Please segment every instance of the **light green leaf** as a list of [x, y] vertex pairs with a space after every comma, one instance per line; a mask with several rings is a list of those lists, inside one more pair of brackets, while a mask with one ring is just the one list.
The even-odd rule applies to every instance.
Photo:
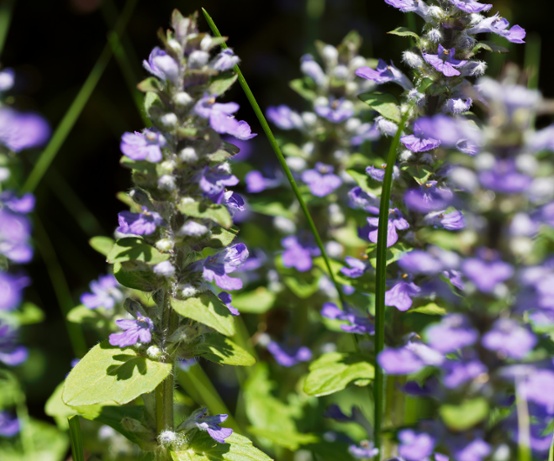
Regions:
[[276, 197], [259, 196], [249, 197], [249, 204], [252, 211], [265, 215], [272, 216], [281, 216], [290, 219], [294, 219], [294, 214], [290, 208], [290, 205], [282, 202]]
[[438, 315], [442, 316], [446, 314], [446, 310], [435, 303], [431, 302], [431, 303], [408, 310], [407, 313], [417, 313], [429, 315]]
[[95, 309], [91, 309], [83, 305], [79, 305], [70, 310], [67, 315], [67, 320], [73, 323], [87, 325], [98, 330], [101, 330], [107, 326], [109, 322], [108, 318], [102, 313], [106, 310], [102, 308]]
[[159, 278], [152, 271], [151, 267], [139, 261], [127, 261], [122, 263], [115, 263], [113, 269], [114, 275], [119, 283], [124, 286], [138, 290], [148, 292], [159, 288]]
[[15, 405], [19, 402], [21, 402], [24, 397], [22, 393], [21, 385], [15, 375], [9, 371], [4, 369], [0, 369], [0, 409]]
[[120, 405], [130, 402], [141, 395], [152, 391], [171, 373], [172, 364], [157, 362], [142, 356], [133, 348], [122, 349], [110, 346], [107, 341], [103, 341], [90, 350], [77, 364], [68, 375], [65, 382], [62, 395], [63, 402], [73, 407], [93, 405]]
[[234, 324], [234, 317], [218, 297], [211, 292], [205, 292], [196, 297], [192, 297], [185, 300], [171, 299], [171, 306], [177, 313], [184, 317], [189, 318], [212, 328], [222, 334], [227, 336], [231, 336], [235, 333]]
[[312, 85], [305, 79], [294, 79], [289, 84], [290, 88], [305, 99], [311, 101], [316, 98], [317, 94]]
[[210, 82], [208, 93], [211, 95], [218, 96], [224, 93], [234, 84], [237, 79], [238, 75], [233, 73], [231, 74], [227, 73], [220, 76], [212, 80], [211, 84]]
[[275, 261], [277, 269], [282, 276], [283, 281], [288, 288], [298, 297], [302, 299], [305, 299], [311, 296], [319, 290], [319, 284], [320, 274], [316, 274], [316, 271], [299, 272], [294, 268], [290, 268], [284, 267], [282, 260], [282, 256], [278, 256]]
[[195, 355], [203, 356], [206, 359], [219, 364], [237, 366], [251, 366], [255, 363], [255, 359], [245, 350], [226, 337], [216, 334], [208, 334], [203, 336], [201, 342], [194, 346], [191, 352]]
[[253, 446], [251, 441], [244, 436], [234, 433], [225, 439], [226, 443], [222, 444], [215, 442], [207, 433], [198, 431], [187, 449], [177, 452], [171, 452], [172, 461], [268, 461], [272, 461], [272, 458]]
[[308, 395], [319, 396], [328, 395], [342, 390], [351, 383], [366, 385], [368, 381], [374, 379], [374, 367], [363, 357], [357, 354], [350, 354], [335, 352], [322, 355], [309, 366], [310, 371], [304, 383], [304, 390]]
[[397, 28], [393, 30], [388, 32], [388, 34], [400, 36], [405, 37], [407, 36], [415, 38], [417, 40], [421, 39], [420, 38], [418, 34], [404, 27], [397, 27]]
[[354, 169], [348, 169], [346, 172], [353, 178], [358, 186], [365, 192], [374, 195], [380, 191], [381, 186], [379, 185], [378, 189], [374, 189], [370, 186], [369, 181], [369, 176], [364, 172], [360, 172]]
[[64, 383], [62, 382], [57, 386], [52, 394], [48, 399], [45, 405], [45, 412], [49, 417], [54, 417], [59, 428], [66, 429], [68, 425], [67, 418], [78, 414], [75, 409], [65, 404], [62, 399], [62, 392]]
[[112, 264], [117, 262], [138, 261], [153, 265], [168, 260], [171, 255], [162, 253], [152, 246], [145, 242], [141, 238], [135, 237], [126, 237], [121, 239], [117, 240], [107, 257], [107, 261]]
[[302, 446], [316, 443], [319, 439], [316, 435], [308, 433], [290, 432], [284, 432], [281, 430], [267, 429], [250, 426], [247, 430], [257, 438], [262, 438], [270, 441], [277, 446], [284, 447], [292, 451], [296, 451]]
[[207, 219], [212, 221], [227, 229], [233, 225], [232, 218], [228, 210], [225, 206], [217, 204], [200, 203], [195, 201], [191, 201], [189, 202], [181, 203], [178, 208], [183, 214], [194, 218]]
[[276, 294], [263, 287], [258, 287], [252, 291], [235, 294], [233, 296], [232, 303], [235, 308], [244, 313], [254, 313], [261, 314], [267, 312], [273, 305], [276, 298]]
[[158, 91], [162, 89], [160, 83], [160, 82], [157, 78], [153, 77], [148, 77], [137, 85], [138, 89], [143, 92], [154, 92]]
[[482, 397], [476, 397], [478, 398], [468, 399], [458, 404], [442, 404], [438, 411], [440, 415], [447, 427], [455, 431], [466, 431], [487, 418], [489, 414], [489, 405], [486, 399]]
[[223, 248], [229, 246], [237, 235], [237, 231], [233, 229], [228, 230], [221, 227], [216, 227], [211, 229], [210, 240], [206, 244], [211, 248]]
[[44, 313], [39, 307], [34, 304], [30, 302], [25, 302], [19, 309], [12, 311], [0, 311], [0, 318], [5, 319], [9, 322], [20, 326], [23, 325], [27, 325], [39, 323], [44, 320]]
[[362, 93], [357, 97], [364, 102], [384, 117], [396, 123], [400, 123], [401, 119], [401, 115], [398, 103], [395, 97], [388, 93], [371, 92], [367, 93]]
[[111, 250], [115, 242], [112, 238], [103, 236], [97, 236], [90, 239], [89, 243], [92, 248], [101, 254], [107, 257]]

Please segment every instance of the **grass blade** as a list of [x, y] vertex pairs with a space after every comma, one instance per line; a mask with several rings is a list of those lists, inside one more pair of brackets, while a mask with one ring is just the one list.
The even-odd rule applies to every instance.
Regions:
[[[301, 196], [300, 192], [278, 144], [261, 109], [247, 83], [238, 65], [234, 65], [234, 70], [238, 76], [238, 80], [270, 144], [277, 157], [282, 169], [305, 216], [312, 234], [321, 253], [329, 276], [336, 289], [342, 305], [345, 304], [342, 290], [334, 275], [321, 238], [305, 202]], [[206, 10], [202, 8], [204, 16], [211, 30], [217, 38], [222, 36], [214, 22]], [[222, 44], [222, 48], [227, 48], [227, 44]]]
[[15, 0], [5, 0], [0, 3], [0, 54], [1, 56], [4, 46], [5, 42], [8, 32], [13, 12], [13, 8], [15, 4]]
[[72, 457], [73, 461], [85, 461], [82, 435], [80, 425], [79, 416], [73, 416], [68, 418], [69, 428], [69, 433], [71, 445]]

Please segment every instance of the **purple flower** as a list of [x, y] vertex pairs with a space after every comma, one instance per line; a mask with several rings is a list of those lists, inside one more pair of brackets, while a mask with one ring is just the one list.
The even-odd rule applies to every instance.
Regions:
[[345, 267], [341, 268], [340, 272], [344, 275], [350, 278], [360, 278], [369, 267], [366, 263], [350, 256], [346, 256], [345, 259], [346, 262], [349, 267]]
[[413, 134], [409, 135], [405, 135], [401, 137], [401, 141], [404, 146], [411, 151], [417, 153], [422, 152], [426, 152], [434, 149], [440, 145], [440, 141], [426, 136], [420, 128], [419, 124], [419, 120], [416, 120], [414, 124], [413, 130]]
[[256, 170], [253, 170], [246, 174], [245, 178], [246, 188], [247, 192], [252, 193], [258, 193], [268, 189], [277, 187], [283, 182], [279, 179], [267, 178], [262, 175], [262, 173]]
[[515, 194], [527, 191], [532, 181], [532, 178], [518, 171], [515, 164], [514, 160], [509, 159], [503, 160], [496, 160], [493, 168], [479, 172], [479, 180], [484, 187], [500, 193], [511, 194]]
[[284, 130], [297, 129], [301, 129], [303, 126], [303, 121], [301, 116], [296, 112], [292, 110], [286, 105], [280, 105], [275, 107], [272, 106], [268, 107], [266, 114], [267, 118], [279, 128]]
[[445, 111], [454, 115], [462, 114], [463, 113], [469, 111], [471, 107], [473, 102], [471, 98], [451, 98], [446, 101], [444, 107]]
[[550, 370], [541, 369], [537, 369], [532, 372], [525, 375], [525, 380], [521, 385], [519, 390], [523, 398], [540, 406], [544, 407], [547, 412], [551, 414], [554, 412], [554, 392], [544, 391], [547, 390], [554, 389], [554, 372]]
[[232, 305], [232, 297], [229, 293], [225, 292], [218, 293], [218, 297], [228, 309], [232, 315], [236, 316], [240, 315], [239, 311]]
[[316, 245], [306, 239], [300, 239], [296, 236], [291, 235], [284, 238], [281, 242], [284, 249], [282, 257], [284, 267], [293, 267], [300, 272], [306, 272], [312, 268], [312, 257], [320, 256], [320, 250]]
[[408, 208], [421, 213], [427, 213], [446, 209], [453, 202], [453, 194], [451, 190], [445, 187], [441, 187], [437, 185], [437, 181], [429, 181], [417, 189], [410, 189], [405, 194], [404, 199]]
[[342, 182], [339, 176], [335, 175], [333, 172], [334, 170], [332, 166], [317, 162], [314, 169], [305, 170], [302, 174], [302, 179], [308, 186], [311, 192], [314, 196], [321, 197], [327, 196], [338, 188]]
[[154, 325], [151, 319], [145, 316], [139, 314], [135, 319], [122, 319], [116, 320], [116, 324], [124, 331], [121, 332], [110, 334], [109, 339], [109, 343], [113, 346], [117, 346], [122, 348], [131, 346], [138, 343], [147, 344], [151, 342]]
[[223, 72], [229, 70], [239, 63], [240, 59], [234, 53], [230, 48], [228, 48], [221, 51], [214, 59], [212, 64], [212, 68], [218, 71]]
[[174, 83], [177, 83], [179, 76], [179, 66], [175, 59], [169, 55], [163, 50], [156, 46], [151, 52], [148, 59], [143, 61], [143, 66], [148, 72], [164, 81], [170, 80]]
[[29, 279], [22, 275], [15, 275], [0, 271], [0, 311], [5, 310], [13, 310], [20, 305], [22, 298], [22, 291], [29, 283]]
[[461, 436], [454, 441], [451, 445], [453, 445], [452, 453], [456, 461], [483, 461], [491, 452], [491, 446], [485, 442], [480, 438], [474, 437], [463, 437]]
[[455, 50], [454, 48], [446, 49], [439, 43], [437, 54], [433, 54], [423, 53], [424, 60], [439, 72], [448, 77], [459, 76], [461, 72], [455, 69], [467, 63], [467, 61], [454, 58]]
[[423, 1], [419, 0], [385, 0], [385, 4], [386, 3], [398, 9], [403, 12], [413, 12], [425, 18], [427, 13], [428, 7]]
[[[408, 221], [404, 219], [398, 208], [391, 208], [389, 211], [389, 215], [387, 231], [387, 247], [394, 245], [398, 240], [398, 235], [397, 230], [405, 230], [410, 227]], [[372, 243], [377, 243], [378, 237], [378, 232], [379, 218], [375, 217], [367, 217], [368, 227], [368, 238]]]
[[81, 303], [90, 309], [101, 307], [108, 309], [112, 309], [123, 300], [124, 296], [120, 285], [112, 274], [107, 274], [109, 275], [102, 276], [97, 280], [90, 282], [90, 288], [91, 292], [83, 294], [80, 299]]
[[314, 104], [314, 110], [316, 114], [332, 123], [341, 123], [350, 118], [354, 115], [354, 107], [352, 102], [341, 98], [337, 99], [330, 98], [328, 101], [326, 98], [317, 98]]
[[439, 140], [444, 147], [453, 147], [469, 155], [474, 155], [479, 151], [483, 141], [483, 134], [476, 126], [467, 120], [460, 118], [452, 118], [441, 114], [430, 117], [423, 117], [418, 120], [419, 128], [424, 135]]
[[202, 172], [199, 182], [200, 187], [207, 197], [216, 203], [219, 203], [225, 190], [226, 186], [233, 186], [239, 183], [238, 178], [230, 173], [229, 164], [221, 164], [210, 167], [205, 167]]
[[242, 280], [230, 277], [227, 274], [231, 273], [238, 269], [247, 258], [249, 254], [245, 245], [241, 243], [229, 246], [215, 255], [209, 257], [192, 265], [194, 269], [202, 269], [202, 275], [204, 279], [209, 282], [215, 282], [217, 286], [225, 290], [234, 290], [242, 288]]
[[28, 352], [26, 348], [17, 344], [17, 333], [10, 325], [2, 323], [0, 319], [0, 362], [1, 362], [9, 366], [15, 366], [20, 364], [26, 360], [28, 355]]
[[159, 163], [162, 159], [162, 153], [161, 149], [166, 145], [166, 141], [162, 134], [150, 129], [145, 129], [142, 133], [138, 132], [132, 133], [127, 132], [123, 134], [120, 146], [122, 153], [130, 159], [138, 161], [146, 161], [152, 163]]
[[467, 13], [478, 13], [492, 9], [492, 4], [482, 4], [475, 0], [449, 0], [451, 4], [455, 6], [459, 9]]
[[366, 316], [362, 316], [353, 309], [347, 306], [344, 310], [340, 310], [334, 303], [328, 302], [322, 306], [321, 315], [324, 317], [335, 320], [343, 320], [349, 323], [341, 326], [341, 329], [346, 332], [358, 334], [374, 334], [374, 326], [370, 319]]
[[398, 451], [399, 455], [405, 458], [406, 461], [422, 461], [428, 458], [433, 452], [435, 441], [428, 433], [417, 433], [410, 429], [405, 429], [398, 433], [400, 444]]
[[523, 359], [533, 348], [537, 342], [537, 338], [529, 330], [512, 319], [507, 318], [503, 318], [496, 321], [491, 329], [483, 336], [482, 341], [483, 346], [490, 350], [495, 351], [501, 355], [516, 360]]
[[317, 86], [322, 86], [327, 82], [327, 78], [324, 72], [319, 64], [314, 60], [313, 56], [309, 54], [304, 54], [301, 59], [301, 69], [302, 73], [309, 77], [315, 82]]
[[494, 33], [505, 38], [510, 42], [520, 44], [525, 43], [524, 39], [526, 35], [525, 30], [518, 25], [515, 25], [508, 29], [509, 23], [505, 18], [502, 18], [497, 14], [491, 17], [483, 18], [479, 23], [467, 30], [467, 33], [471, 34], [488, 33]]
[[4, 92], [10, 90], [13, 86], [15, 82], [15, 78], [14, 71], [11, 69], [2, 69], [0, 72], [0, 92]]
[[459, 210], [454, 210], [449, 212], [440, 211], [428, 213], [424, 218], [425, 223], [436, 228], [442, 228], [448, 230], [462, 230], [465, 226], [465, 222], [463, 214]]
[[478, 340], [478, 333], [471, 325], [465, 316], [458, 314], [451, 314], [444, 317], [440, 323], [433, 324], [426, 329], [425, 337], [430, 347], [444, 354], [452, 353], [465, 347], [472, 346]]
[[401, 280], [385, 293], [385, 305], [395, 307], [401, 311], [407, 311], [412, 305], [412, 298], [416, 296], [421, 292], [421, 288], [420, 288], [412, 282]]
[[388, 375], [404, 375], [417, 372], [426, 366], [425, 364], [415, 353], [403, 347], [398, 349], [386, 348], [379, 354], [378, 359], [379, 364]]
[[407, 90], [411, 89], [413, 86], [407, 77], [397, 68], [391, 63], [391, 65], [387, 65], [385, 61], [381, 59], [379, 59], [377, 67], [375, 69], [365, 66], [358, 68], [355, 73], [359, 77], [376, 82], [378, 84], [382, 84], [390, 82], [396, 83]]
[[143, 207], [143, 211], [140, 213], [133, 213], [129, 211], [123, 211], [118, 214], [119, 227], [115, 230], [121, 234], [132, 235], [149, 235], [155, 232], [157, 227], [164, 222], [162, 217], [158, 213], [150, 211]]
[[448, 360], [441, 366], [444, 374], [442, 381], [445, 387], [449, 389], [456, 389], [468, 382], [482, 375], [486, 374], [488, 370], [484, 364], [477, 360], [459, 361]]
[[379, 204], [380, 200], [378, 197], [369, 194], [363, 191], [358, 185], [348, 192], [349, 201], [350, 207], [355, 208], [362, 209], [370, 213], [375, 215], [379, 214]]
[[42, 145], [50, 135], [50, 129], [47, 123], [41, 116], [31, 113], [21, 113], [7, 107], [0, 107], [0, 143], [15, 152]]
[[29, 213], [34, 210], [35, 202], [35, 197], [30, 193], [25, 194], [19, 197], [13, 192], [8, 189], [0, 194], [0, 206], [6, 207], [8, 209], [17, 214], [25, 214]]
[[198, 101], [194, 109], [197, 115], [208, 120], [212, 129], [221, 134], [227, 134], [242, 140], [249, 140], [257, 135], [252, 133], [250, 127], [247, 122], [236, 120], [233, 115], [239, 108], [238, 104], [234, 103], [217, 103], [215, 97], [208, 95]]
[[486, 250], [482, 250], [477, 258], [469, 258], [463, 261], [461, 268], [463, 273], [476, 287], [480, 291], [484, 293], [493, 293], [496, 286], [512, 277], [514, 269], [511, 265], [499, 259], [493, 254], [487, 255]]
[[221, 414], [212, 416], [208, 416], [204, 413], [202, 417], [196, 418], [195, 425], [199, 430], [207, 432], [212, 439], [219, 443], [225, 443], [225, 439], [229, 437], [233, 432], [233, 430], [229, 428], [223, 428], [219, 425], [227, 419], [228, 415], [226, 414]]
[[0, 411], [0, 436], [5, 437], [12, 437], [19, 433], [20, 429], [20, 425], [19, 421], [16, 417], [5, 411]]
[[276, 362], [285, 367], [291, 367], [299, 363], [308, 361], [312, 358], [312, 354], [309, 348], [305, 346], [285, 346], [272, 340], [267, 345], [267, 349], [272, 355], [276, 361]]
[[30, 223], [27, 217], [21, 214], [12, 212], [7, 208], [0, 208], [0, 254], [17, 263], [25, 263], [31, 260], [33, 252], [29, 244], [30, 235], [31, 231], [30, 227]]
[[455, 253], [441, 249], [437, 247], [431, 246], [426, 251], [422, 250], [413, 250], [403, 255], [398, 262], [400, 267], [406, 272], [414, 274], [429, 275], [434, 275], [442, 273], [446, 271], [450, 272], [456, 270], [459, 264], [459, 256]]
[[367, 441], [362, 441], [359, 446], [357, 445], [350, 445], [348, 449], [349, 453], [356, 459], [371, 459], [376, 456], [380, 451], [376, 448], [372, 446], [374, 445]]

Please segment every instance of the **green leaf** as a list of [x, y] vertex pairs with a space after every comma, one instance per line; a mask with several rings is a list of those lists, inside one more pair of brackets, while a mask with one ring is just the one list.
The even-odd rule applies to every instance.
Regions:
[[97, 236], [90, 239], [89, 243], [92, 248], [101, 254], [107, 257], [111, 250], [115, 242], [112, 238], [103, 236]]
[[73, 408], [65, 404], [62, 399], [63, 382], [57, 386], [52, 394], [48, 399], [45, 405], [45, 413], [49, 416], [55, 419], [59, 427], [63, 429], [67, 428], [68, 424], [67, 419], [71, 416], [76, 415], [77, 411]]
[[139, 90], [146, 93], [149, 92], [154, 92], [158, 91], [162, 89], [160, 85], [160, 83], [158, 79], [154, 77], [149, 77], [144, 80], [140, 82], [137, 86]]
[[224, 365], [241, 366], [250, 366], [255, 363], [255, 359], [246, 351], [229, 339], [218, 334], [207, 334], [202, 337], [201, 342], [195, 345], [192, 351], [192, 355], [199, 355], [215, 363]]
[[114, 275], [119, 283], [124, 286], [146, 292], [153, 291], [159, 287], [159, 278], [154, 274], [149, 266], [139, 261], [127, 261], [122, 263], [115, 263], [113, 267]]
[[30, 302], [25, 302], [19, 309], [12, 311], [0, 311], [0, 318], [6, 319], [10, 322], [14, 323], [20, 326], [23, 325], [29, 325], [39, 323], [44, 320], [44, 313], [39, 307], [34, 304]]
[[290, 88], [305, 99], [311, 101], [316, 98], [317, 94], [313, 87], [307, 79], [293, 79], [289, 84]]
[[235, 333], [234, 322], [234, 317], [218, 297], [211, 292], [205, 292], [196, 297], [192, 297], [185, 300], [171, 299], [171, 306], [177, 313], [184, 317], [189, 318], [212, 328], [222, 334], [227, 336], [231, 336]]
[[6, 370], [0, 369], [0, 409], [15, 405], [19, 402], [22, 401], [23, 397], [21, 386], [17, 378], [10, 371]]
[[384, 117], [396, 123], [401, 123], [401, 115], [397, 100], [393, 95], [387, 93], [373, 92], [363, 93], [357, 97], [364, 102]]
[[142, 239], [137, 237], [126, 237], [116, 241], [113, 247], [107, 256], [107, 261], [112, 264], [117, 262], [138, 261], [153, 265], [168, 260], [171, 255], [162, 253], [152, 246], [147, 243]]
[[441, 316], [445, 315], [447, 311], [442, 307], [433, 302], [428, 303], [428, 304], [410, 309], [406, 313], [417, 313], [429, 315], [437, 315]]
[[110, 346], [107, 341], [103, 341], [90, 350], [77, 364], [68, 375], [65, 382], [62, 395], [63, 402], [73, 407], [92, 405], [120, 405], [130, 402], [141, 395], [152, 391], [171, 373], [172, 364], [158, 362], [141, 356], [134, 348], [126, 348], [122, 349]]
[[346, 172], [351, 176], [359, 187], [365, 192], [371, 194], [375, 194], [379, 192], [381, 187], [380, 184], [377, 190], [371, 187], [369, 182], [370, 178], [365, 172], [360, 172], [354, 169], [348, 169]]
[[259, 196], [249, 197], [249, 204], [252, 211], [265, 215], [272, 216], [281, 216], [290, 219], [294, 219], [294, 214], [291, 209], [289, 204], [285, 204], [275, 197]]
[[262, 438], [270, 441], [277, 446], [284, 447], [292, 451], [296, 451], [302, 446], [316, 443], [319, 439], [316, 435], [308, 433], [290, 432], [284, 432], [281, 430], [267, 429], [250, 426], [247, 430], [257, 438]]
[[232, 303], [235, 308], [244, 313], [252, 313], [261, 314], [267, 312], [273, 305], [277, 295], [264, 287], [258, 287], [252, 291], [234, 294]]
[[220, 76], [212, 80], [209, 86], [208, 93], [211, 95], [218, 96], [224, 93], [234, 84], [237, 79], [238, 75], [233, 73], [231, 74], [227, 73]]
[[236, 433], [225, 439], [226, 443], [222, 444], [215, 442], [207, 433], [198, 431], [189, 445], [187, 449], [176, 452], [171, 452], [172, 461], [217, 461], [221, 460], [228, 461], [271, 461], [272, 459], [258, 449], [253, 446], [251, 441], [245, 437]]
[[414, 39], [419, 40], [420, 38], [418, 34], [404, 27], [397, 27], [397, 28], [393, 30], [388, 32], [388, 34], [406, 37], [406, 36], [416, 38]]
[[310, 370], [304, 383], [304, 390], [308, 395], [319, 396], [328, 395], [342, 390], [351, 383], [366, 385], [368, 381], [374, 379], [374, 367], [363, 356], [356, 354], [349, 354], [336, 352], [332, 352], [323, 355], [311, 364], [309, 368]]
[[194, 218], [207, 219], [212, 221], [227, 229], [231, 227], [233, 223], [231, 216], [227, 208], [224, 205], [201, 203], [194, 201], [181, 203], [178, 208], [181, 213]]
[[468, 399], [458, 404], [442, 404], [439, 409], [439, 413], [445, 424], [451, 429], [455, 431], [466, 431], [487, 418], [489, 414], [489, 405], [486, 399], [482, 397], [476, 397], [478, 398]]
[[233, 229], [228, 230], [221, 227], [216, 227], [211, 230], [210, 239], [206, 244], [210, 247], [218, 249], [220, 248], [224, 248], [230, 245], [235, 238], [238, 232]]
[[293, 268], [284, 267], [281, 256], [276, 257], [276, 266], [279, 272], [282, 276], [283, 281], [288, 288], [298, 297], [302, 299], [305, 299], [311, 296], [317, 292], [319, 288], [319, 274], [314, 273], [317, 271], [300, 272]]
[[[396, 261], [402, 257], [402, 255], [408, 251], [408, 249], [406, 245], [402, 243], [396, 243], [395, 245], [388, 248], [386, 253], [387, 255], [387, 265], [388, 265]], [[372, 267], [376, 268], [376, 245], [373, 249], [368, 255], [369, 261]]]

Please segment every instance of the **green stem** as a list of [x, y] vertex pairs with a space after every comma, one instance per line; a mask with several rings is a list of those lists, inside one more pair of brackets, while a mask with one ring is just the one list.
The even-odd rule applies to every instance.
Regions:
[[540, 59], [541, 47], [541, 40], [539, 34], [530, 34], [526, 40], [524, 64], [525, 62], [524, 68], [528, 75], [527, 87], [531, 89], [537, 89], [539, 80]]
[[528, 409], [527, 402], [524, 397], [522, 397], [520, 390], [520, 381], [519, 378], [516, 382], [516, 407], [518, 422], [518, 461], [531, 461], [532, 457], [530, 445], [530, 417]]
[[13, 12], [13, 8], [15, 4], [15, 0], [5, 0], [0, 3], [0, 54], [1, 56], [4, 46], [5, 42], [8, 32], [11, 19]]
[[[323, 258], [328, 274], [337, 291], [342, 306], [346, 305], [340, 284], [337, 281], [333, 272], [321, 238], [306, 204], [300, 193], [299, 189], [288, 166], [279, 146], [265, 117], [242, 73], [238, 65], [234, 65], [234, 70], [238, 76], [238, 80], [275, 154], [293, 191], [295, 196], [298, 201]], [[206, 10], [202, 8], [204, 16], [211, 30], [216, 37], [222, 36], [214, 22]], [[222, 48], [226, 49], [227, 45], [223, 43]]]
[[385, 390], [385, 378], [382, 370], [377, 361], [377, 357], [384, 347], [385, 313], [385, 301], [387, 258], [387, 238], [389, 210], [392, 184], [392, 175], [402, 131], [409, 116], [407, 112], [402, 119], [388, 151], [380, 201], [378, 232], [376, 255], [376, 282], [375, 305], [375, 329], [374, 342], [375, 358], [374, 403], [374, 444], [380, 451], [377, 459], [380, 459], [382, 442], [381, 434], [383, 421]]
[[72, 457], [73, 461], [85, 461], [84, 452], [83, 439], [80, 424], [80, 419], [77, 415], [68, 418]]
[[[73, 102], [53, 134], [48, 144], [37, 161], [23, 186], [23, 192], [29, 192], [34, 191], [40, 182], [68, 136], [94, 90], [112, 55], [112, 45], [108, 42], [105, 46], [101, 54]], [[129, 0], [120, 16], [112, 34], [120, 36], [132, 14], [138, 0]]]

